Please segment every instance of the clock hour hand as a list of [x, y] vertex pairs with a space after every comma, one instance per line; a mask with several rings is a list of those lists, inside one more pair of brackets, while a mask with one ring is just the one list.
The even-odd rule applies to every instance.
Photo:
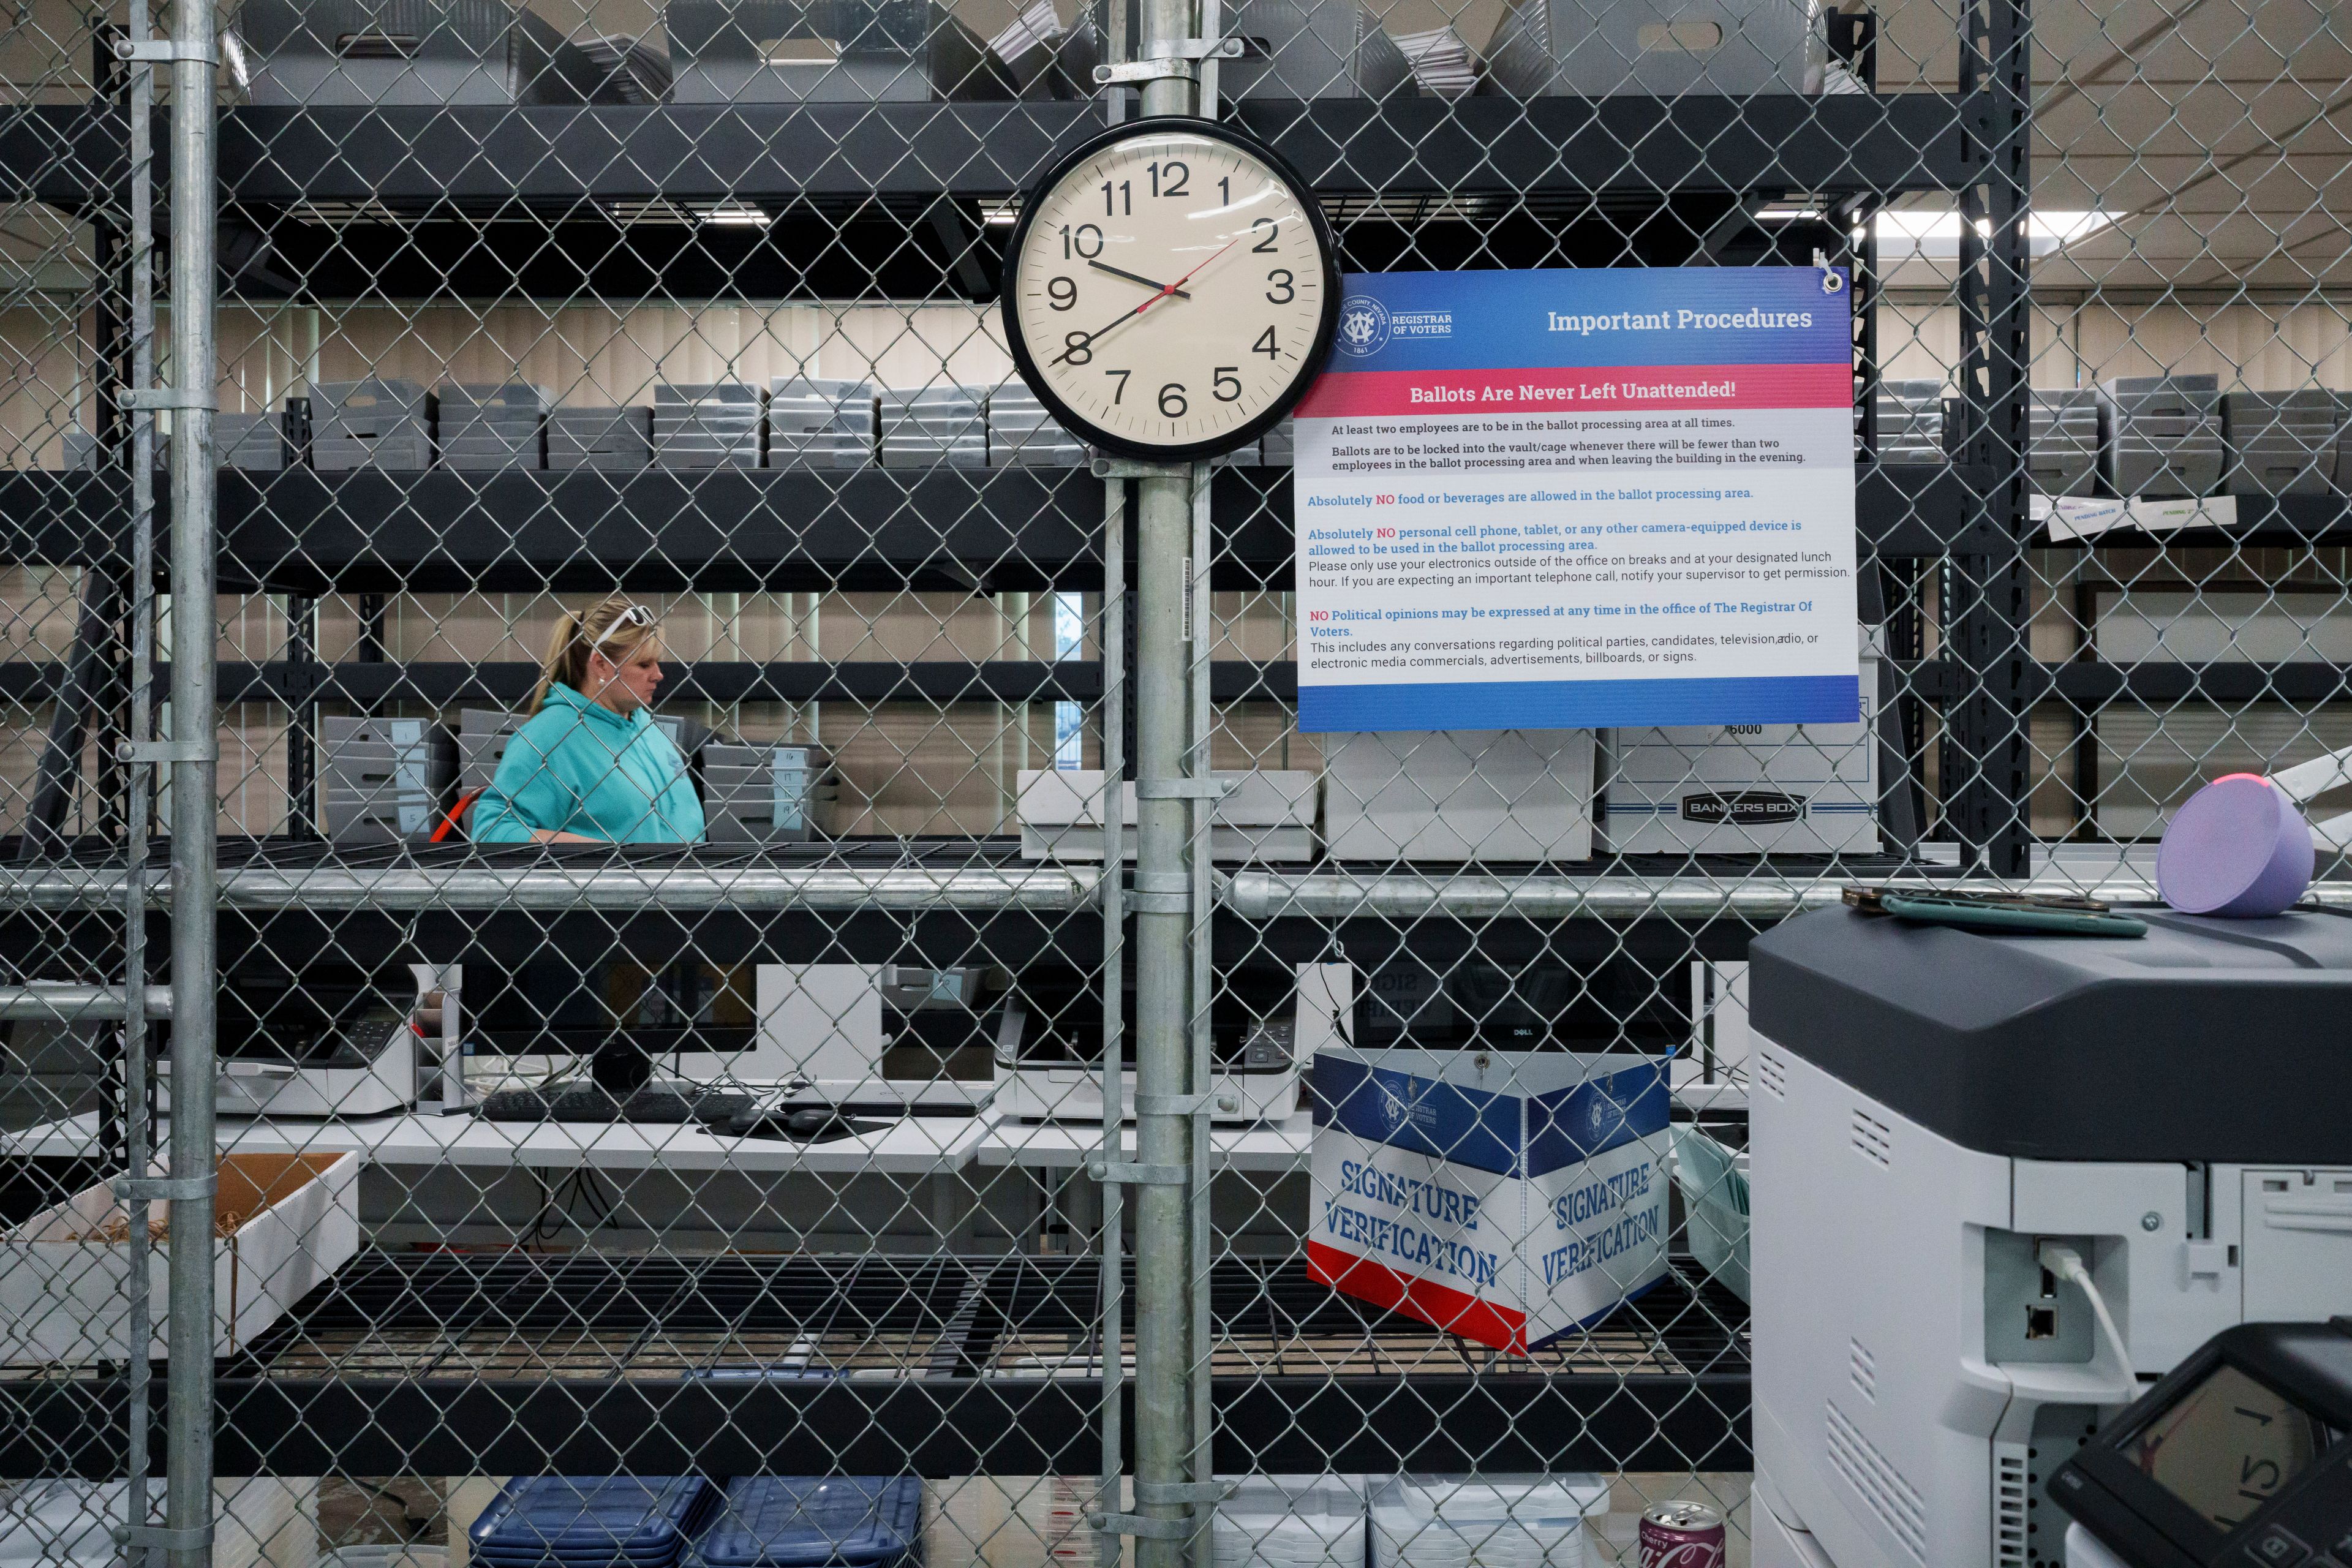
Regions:
[[1190, 299], [1190, 294], [1180, 289], [1173, 289], [1156, 280], [1097, 260], [1087, 260], [1088, 268], [1108, 273], [1180, 299]]

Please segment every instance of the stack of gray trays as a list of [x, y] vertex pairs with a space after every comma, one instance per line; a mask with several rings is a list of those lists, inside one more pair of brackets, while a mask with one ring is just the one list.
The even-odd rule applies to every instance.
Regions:
[[217, 461], [220, 468], [257, 471], [279, 471], [287, 466], [284, 416], [277, 412], [222, 413], [215, 416], [215, 425]]
[[1087, 465], [1087, 448], [1048, 415], [1038, 398], [1023, 384], [1010, 383], [992, 391], [987, 404], [988, 463], [991, 468], [1026, 467], [1070, 468]]
[[250, 100], [255, 104], [294, 107], [474, 104], [585, 104], [591, 100], [599, 75], [588, 55], [530, 9], [503, 0], [246, 0], [237, 12], [237, 33], [251, 60]]
[[2218, 376], [2210, 374], [2117, 378], [2100, 387], [2102, 474], [2113, 493], [2120, 497], [2179, 498], [2209, 495], [2218, 487], [2225, 462]]
[[1512, 0], [1485, 54], [1487, 89], [1519, 97], [1562, 96], [1795, 93], [1804, 91], [1810, 32], [1807, 6], [1799, 0]]
[[2221, 398], [2224, 439], [2229, 457], [2224, 489], [2233, 495], [2327, 494], [2336, 480], [2345, 412], [2336, 394], [2326, 390], [2307, 389], [2284, 393], [2230, 392]]
[[[1227, 99], [1381, 99], [1417, 96], [1412, 67], [1373, 12], [1353, 0], [1239, 0], [1224, 11], [1225, 35], [1244, 38], [1244, 54], [1219, 64], [1218, 90]], [[1141, 7], [1130, 7], [1130, 59], [1142, 52], [1133, 32]]]
[[321, 779], [327, 835], [331, 840], [347, 842], [415, 840], [429, 836], [446, 805], [455, 770], [455, 746], [446, 727], [432, 720], [328, 717], [320, 720]]
[[761, 467], [763, 416], [761, 390], [741, 383], [662, 384], [656, 386], [653, 408], [653, 451], [656, 467], [704, 469], [726, 467]]
[[958, 385], [911, 390], [883, 390], [879, 395], [881, 463], [885, 468], [932, 468], [940, 467], [982, 468], [988, 466], [988, 440], [982, 392], [977, 388]]
[[713, 844], [804, 840], [834, 831], [839, 788], [829, 753], [822, 747], [797, 744], [744, 745], [713, 742], [701, 750], [701, 775], [709, 837]]
[[1945, 444], [1945, 411], [1942, 383], [1924, 379], [1881, 382], [1874, 397], [1877, 456], [1882, 463], [1940, 463], [1948, 460]]
[[667, 102], [672, 89], [672, 70], [669, 56], [635, 35], [618, 34], [591, 37], [581, 46], [601, 78], [594, 95], [596, 102], [649, 106]]
[[1016, 82], [981, 38], [934, 0], [669, 0], [662, 14], [675, 72], [674, 100], [682, 103], [919, 102], [938, 100], [1004, 100], [1018, 96]]
[[1258, 460], [1265, 467], [1291, 467], [1294, 463], [1294, 426], [1291, 419], [1287, 416], [1265, 433], [1260, 445]]
[[2087, 496], [2095, 489], [2099, 471], [2100, 438], [2099, 395], [2093, 388], [2031, 393], [2028, 460], [2029, 479], [2038, 491], [2049, 496]]
[[457, 740], [457, 789], [461, 795], [480, 790], [491, 784], [511, 736], [528, 721], [520, 712], [461, 709]]
[[414, 381], [373, 378], [355, 382], [317, 384], [310, 392], [312, 467], [331, 471], [372, 467], [397, 470], [425, 469], [433, 466], [435, 398]]
[[768, 405], [769, 434], [767, 464], [773, 468], [861, 468], [874, 465], [877, 419], [875, 389], [868, 382], [778, 377], [772, 382]]
[[549, 410], [546, 422], [547, 466], [551, 469], [632, 470], [646, 468], [651, 461], [652, 409], [647, 405], [623, 407], [558, 407]]
[[498, 384], [444, 384], [438, 391], [438, 447], [442, 465], [460, 470], [534, 469], [545, 467], [542, 437], [548, 396], [544, 388], [519, 382]]

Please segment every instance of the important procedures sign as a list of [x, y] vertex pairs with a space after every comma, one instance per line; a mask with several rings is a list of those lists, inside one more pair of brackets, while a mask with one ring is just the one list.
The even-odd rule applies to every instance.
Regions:
[[1855, 721], [1858, 718], [1851, 304], [1843, 269], [1730, 267], [1362, 275], [1346, 279], [1335, 353], [1295, 415], [1300, 729], [1309, 731]]

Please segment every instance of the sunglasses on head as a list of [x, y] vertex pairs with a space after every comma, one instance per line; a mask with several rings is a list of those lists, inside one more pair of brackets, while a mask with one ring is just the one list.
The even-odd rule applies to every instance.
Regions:
[[592, 642], [589, 651], [593, 654], [600, 651], [605, 642], [625, 628], [649, 630], [656, 625], [656, 617], [650, 609], [641, 605], [633, 604], [621, 612], [606, 628]]

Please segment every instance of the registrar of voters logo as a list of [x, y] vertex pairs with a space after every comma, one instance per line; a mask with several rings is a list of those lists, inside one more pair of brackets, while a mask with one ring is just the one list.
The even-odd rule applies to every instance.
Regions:
[[1388, 311], [1379, 300], [1367, 295], [1346, 296], [1341, 303], [1336, 337], [1337, 347], [1352, 357], [1367, 357], [1376, 353], [1389, 342], [1391, 329]]

